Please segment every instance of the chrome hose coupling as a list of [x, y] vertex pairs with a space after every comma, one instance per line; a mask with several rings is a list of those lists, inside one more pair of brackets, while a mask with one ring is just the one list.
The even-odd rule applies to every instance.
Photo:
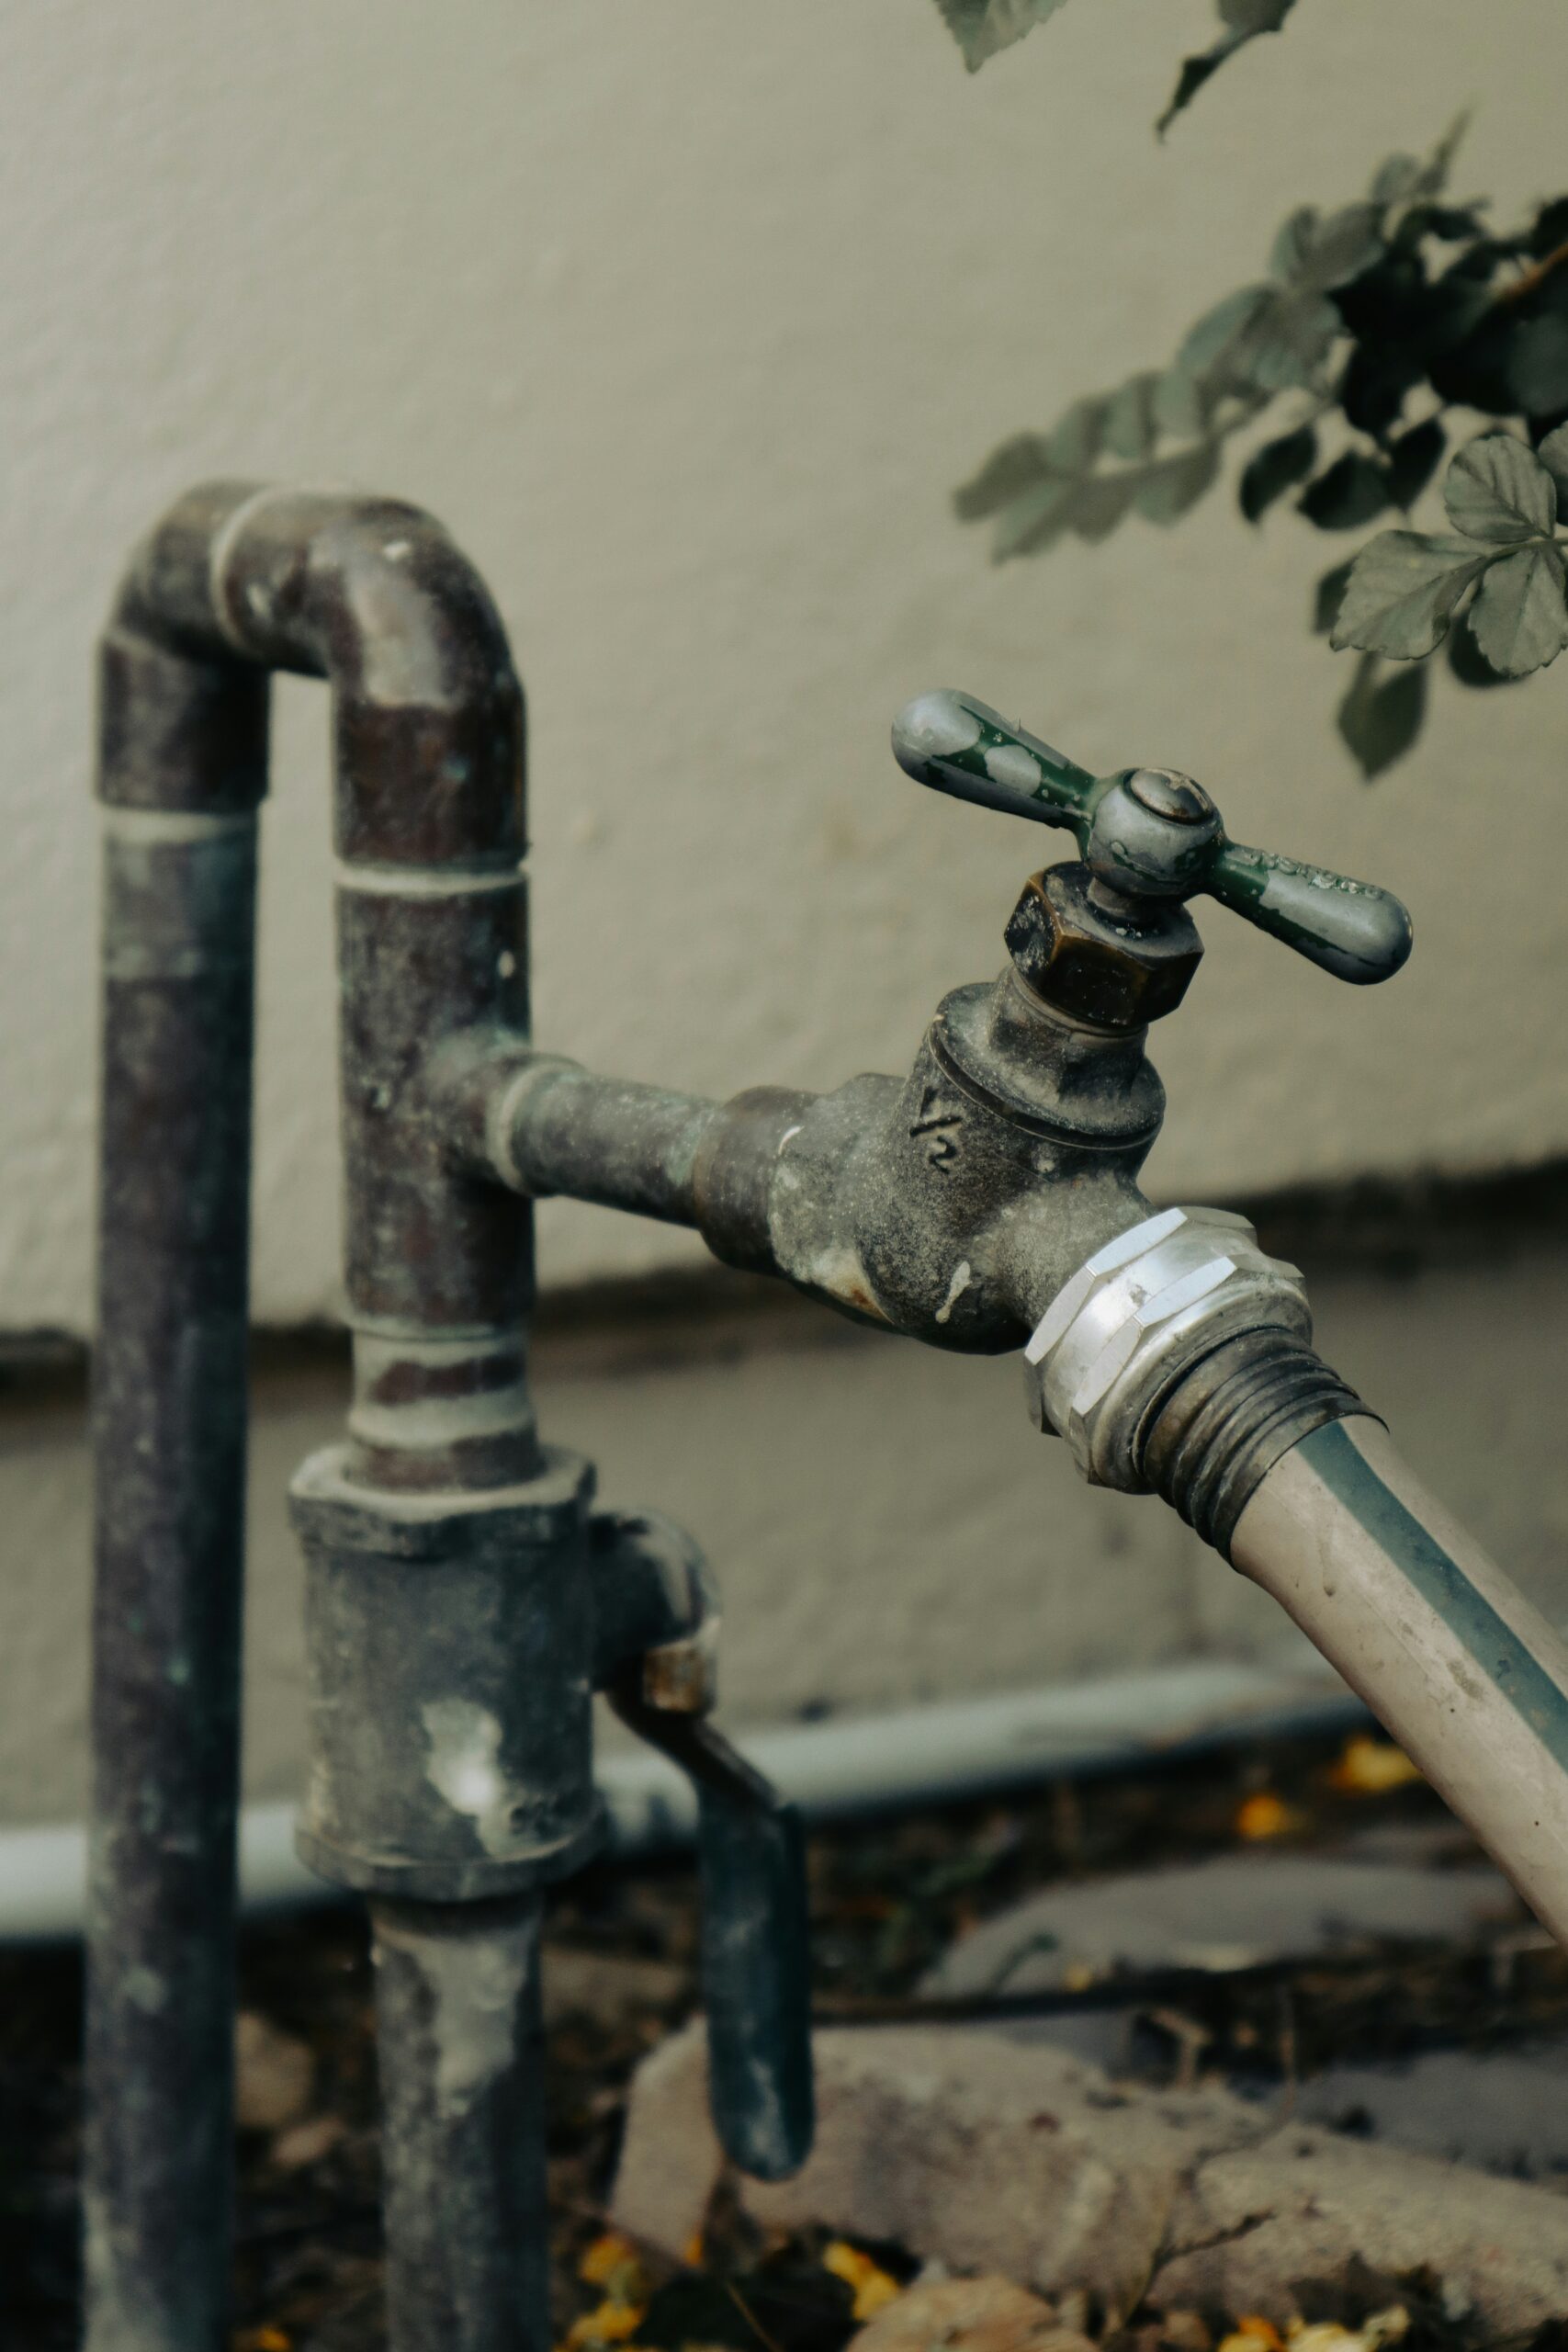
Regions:
[[1240, 1334], [1269, 1329], [1301, 1344], [1311, 1338], [1312, 1319], [1299, 1269], [1264, 1253], [1248, 1221], [1231, 1212], [1201, 1207], [1172, 1207], [1151, 1216], [1105, 1245], [1069, 1280], [1041, 1320], [1024, 1350], [1032, 1409], [1038, 1426], [1064, 1436], [1089, 1483], [1129, 1492], [1149, 1492], [1158, 1482], [1145, 1474], [1145, 1439], [1157, 1407], [1193, 1365]]

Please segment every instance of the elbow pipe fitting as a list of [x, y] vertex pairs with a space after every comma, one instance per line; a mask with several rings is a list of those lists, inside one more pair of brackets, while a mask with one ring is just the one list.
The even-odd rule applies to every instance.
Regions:
[[495, 609], [471, 568], [433, 520], [393, 501], [218, 483], [181, 498], [136, 551], [101, 647], [99, 795], [105, 805], [104, 1025], [98, 1317], [94, 1373], [96, 1510], [86, 2175], [90, 2346], [216, 2344], [226, 2335], [232, 2013], [232, 1893], [245, 1449], [256, 809], [266, 789], [268, 671], [325, 676], [333, 689], [348, 1296], [357, 1387], [344, 1468], [352, 1496], [446, 1509], [534, 1477], [542, 1465], [527, 1396], [523, 1331], [531, 1267], [527, 1205], [453, 1169], [425, 1099], [426, 1057], [455, 1031], [526, 1030], [521, 693]]
[[[108, 806], [110, 1018], [106, 1057], [110, 1115], [119, 1096], [178, 1092], [183, 1035], [200, 1022], [194, 956], [250, 959], [235, 914], [253, 880], [254, 812], [265, 789], [267, 671], [322, 676], [332, 686], [342, 1013], [347, 1317], [356, 1334], [356, 1401], [350, 1426], [356, 1473], [371, 1484], [429, 1487], [499, 1483], [530, 1475], [538, 1463], [520, 1334], [532, 1281], [526, 1209], [454, 1173], [424, 1095], [425, 1058], [449, 1036], [482, 1026], [526, 1035], [522, 695], [500, 619], [479, 578], [436, 523], [413, 507], [390, 500], [218, 482], [194, 491], [174, 506], [135, 553], [101, 650], [101, 797]], [[119, 1148], [117, 1125], [105, 1156], [116, 1237], [140, 1230], [131, 1193], [166, 1182], [166, 1170]], [[192, 1163], [183, 1191], [238, 1197], [242, 1235], [249, 1129], [226, 1142], [227, 1169]], [[175, 986], [156, 1037], [114, 990], [117, 976], [149, 977], [149, 956]], [[248, 978], [243, 1009], [224, 1042], [228, 1059], [247, 1074], [251, 1050]], [[211, 938], [157, 940], [180, 917]], [[106, 1290], [106, 1340], [113, 1347], [119, 1290]], [[224, 897], [222, 861], [250, 863]]]

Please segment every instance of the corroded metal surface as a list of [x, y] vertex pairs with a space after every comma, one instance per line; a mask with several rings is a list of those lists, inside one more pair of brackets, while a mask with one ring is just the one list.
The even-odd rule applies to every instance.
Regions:
[[551, 2337], [539, 1962], [540, 1904], [536, 1895], [501, 1904], [425, 1905], [371, 1901], [384, 2168], [389, 2342], [405, 2352], [548, 2352]]
[[[226, 2339], [232, 1882], [243, 1462], [254, 810], [265, 783], [267, 670], [326, 676], [333, 699], [349, 1316], [356, 1340], [355, 1402], [345, 1471], [370, 1498], [513, 1486], [540, 1470], [522, 1338], [530, 1272], [528, 1205], [452, 1168], [423, 1091], [427, 1055], [481, 1023], [526, 1034], [521, 695], [499, 620], [479, 579], [434, 523], [397, 502], [217, 484], [182, 499], [136, 552], [101, 651], [102, 793], [108, 836], [100, 1312], [96, 1403], [98, 1511], [94, 1722], [96, 1783], [89, 2004], [87, 2175], [89, 2341], [96, 2352], [215, 2352]], [[455, 2201], [491, 2195], [498, 2154], [483, 2132], [454, 2130], [438, 2179]], [[407, 2332], [403, 2346], [460, 2340]]]
[[[529, 1048], [520, 693], [500, 623], [479, 579], [430, 518], [389, 501], [214, 484], [181, 501], [138, 551], [103, 650], [103, 797], [108, 805], [94, 1885], [87, 2204], [91, 2352], [218, 2352], [223, 2339], [256, 807], [265, 784], [266, 670], [326, 676], [333, 703], [346, 1296], [355, 1375], [345, 1443], [304, 1465], [293, 1498], [309, 1565], [310, 1784], [300, 1849], [322, 1873], [371, 1894], [378, 1965], [391, 2339], [395, 2352], [547, 2352], [537, 1970], [538, 1888], [584, 1860], [599, 1838], [588, 1710], [594, 1683], [697, 1784], [715, 2115], [732, 2154], [769, 2178], [800, 2164], [811, 2136], [805, 1884], [798, 1822], [702, 1718], [712, 1697], [713, 1596], [690, 1539], [648, 1514], [590, 1519], [590, 1466], [538, 1446], [526, 1378], [532, 1197], [554, 1191], [697, 1227], [728, 1262], [777, 1273], [844, 1313], [944, 1348], [996, 1353], [1039, 1336], [1047, 1412], [1097, 1476], [1155, 1485], [1208, 1532], [1228, 1530], [1283, 1440], [1347, 1408], [1303, 1345], [1304, 1306], [1254, 1250], [1246, 1280], [1201, 1237], [1122, 1238], [1150, 1215], [1136, 1180], [1164, 1109], [1144, 1024], [1178, 1002], [1201, 951], [1179, 899], [1204, 887], [1344, 977], [1379, 978], [1404, 952], [1383, 895], [1292, 867], [1294, 896], [1248, 899], [1250, 869], [1198, 786], [1167, 770], [1095, 780], [962, 697], [928, 698], [899, 754], [924, 781], [1072, 827], [1086, 858], [1032, 883], [1007, 934], [1013, 959], [996, 982], [945, 997], [904, 1080], [864, 1074], [828, 1096], [758, 1089], [726, 1105], [592, 1074]], [[1144, 1243], [1168, 1250], [1179, 1315], [1121, 1295]], [[1224, 1352], [1262, 1327], [1273, 1354]]]
[[591, 1690], [610, 1675], [702, 1784], [716, 2108], [736, 2155], [774, 2177], [802, 2161], [811, 2124], [804, 1865], [795, 1815], [695, 1717], [711, 1702], [716, 1612], [699, 1553], [649, 1514], [591, 1524], [592, 1466], [538, 1445], [526, 1377], [532, 1208], [563, 1155], [576, 1184], [649, 1215], [690, 1218], [714, 1105], [638, 1086], [609, 1086], [528, 1052], [520, 693], [499, 621], [478, 579], [430, 518], [395, 503], [216, 484], [182, 500], [138, 551], [103, 649], [104, 797], [109, 803], [95, 1727], [96, 1778], [88, 2077], [88, 2274], [91, 2352], [220, 2352], [225, 2331], [256, 805], [265, 785], [267, 669], [326, 676], [333, 697], [346, 1293], [355, 1378], [345, 1442], [304, 1464], [292, 1496], [309, 1568], [310, 1788], [299, 1844], [312, 1867], [373, 1898], [383, 2096], [389, 2338], [395, 2352], [547, 2352], [549, 2331], [537, 1962], [539, 1887], [584, 1862], [603, 1835], [591, 1767]]

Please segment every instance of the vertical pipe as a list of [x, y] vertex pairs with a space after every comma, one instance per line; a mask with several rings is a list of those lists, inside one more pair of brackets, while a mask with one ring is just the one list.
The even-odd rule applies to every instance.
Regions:
[[214, 2352], [225, 2341], [230, 2223], [233, 1868], [243, 1491], [256, 809], [265, 777], [265, 681], [235, 670], [197, 666], [111, 634], [103, 662], [101, 788], [107, 809], [98, 1332], [94, 1377], [96, 1541], [92, 1724], [94, 1759], [85, 2162], [89, 2352]]
[[375, 1900], [371, 1904], [381, 2091], [389, 2328], [391, 2352], [548, 2352], [552, 2343], [539, 1975], [540, 1898], [531, 1895], [505, 1903], [439, 1905]]
[[[95, 1869], [89, 1956], [87, 2256], [90, 2352], [221, 2352], [228, 2274], [233, 1867], [244, 1443], [254, 820], [265, 773], [265, 673], [278, 668], [327, 678], [333, 699], [347, 1289], [356, 1368], [348, 1463], [366, 1497], [477, 1494], [533, 1479], [541, 1464], [525, 1381], [531, 1234], [527, 1204], [451, 1167], [425, 1084], [431, 1057], [454, 1030], [525, 1029], [521, 688], [484, 585], [431, 518], [392, 501], [214, 483], [179, 500], [134, 555], [103, 653], [103, 797], [110, 805], [97, 1426], [98, 1577], [95, 1638]], [[449, 2242], [477, 2265], [481, 2216], [507, 2277], [543, 2276], [542, 2144], [520, 2153], [507, 2133], [541, 2131], [536, 2048], [523, 2026], [537, 1932], [531, 1912], [408, 1912], [381, 1905], [390, 2027], [389, 2209], [393, 2276], [414, 2300], [393, 2322], [400, 2347], [544, 2346], [538, 2292], [505, 2291], [498, 2318], [438, 2324], [415, 2285], [431, 2250]], [[513, 1981], [517, 2027], [507, 2080], [443, 2106], [454, 2052], [492, 2044], [496, 1984]], [[423, 2052], [408, 1969], [441, 1993], [430, 2101], [404, 2099], [398, 2070]]]

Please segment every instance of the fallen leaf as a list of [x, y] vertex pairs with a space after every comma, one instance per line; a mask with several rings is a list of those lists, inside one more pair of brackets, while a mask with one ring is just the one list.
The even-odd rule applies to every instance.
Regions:
[[1246, 1799], [1237, 1810], [1234, 1826], [1236, 1836], [1247, 1842], [1261, 1842], [1292, 1833], [1304, 1826], [1305, 1817], [1299, 1810], [1289, 1805], [1273, 1792], [1258, 1792]]
[[1247, 2314], [1238, 2318], [1235, 2330], [1221, 2340], [1217, 2352], [1283, 2352], [1282, 2339], [1271, 2322], [1260, 2315]]
[[1094, 2352], [1085, 2337], [1063, 2327], [1051, 2303], [1003, 2276], [983, 2275], [969, 2278], [922, 2278], [886, 2306], [853, 2340], [852, 2352]]
[[1423, 1777], [1417, 1766], [1400, 1747], [1368, 1734], [1359, 1733], [1350, 1736], [1328, 1776], [1332, 1785], [1342, 1792], [1358, 1794], [1379, 1793], [1420, 1781]]
[[1371, 2316], [1358, 2328], [1349, 2328], [1337, 2323], [1304, 2324], [1297, 2320], [1287, 2331], [1288, 2352], [1380, 2352], [1380, 2347], [1397, 2341], [1409, 2331], [1409, 2314], [1404, 2306], [1393, 2306]]
[[581, 2352], [581, 2347], [624, 2344], [633, 2338], [646, 2315], [646, 2304], [623, 2302], [610, 2296], [592, 2311], [580, 2316], [570, 2328], [564, 2341], [569, 2352]]
[[[617, 2283], [617, 2273], [636, 2272], [638, 2282], [642, 2280], [641, 2258], [637, 2245], [622, 2232], [611, 2231], [597, 2236], [586, 2248], [579, 2261], [578, 2277], [585, 2283], [611, 2288]], [[618, 2299], [623, 2301], [646, 2300], [646, 2296], [621, 2295]]]
[[821, 2258], [824, 2268], [852, 2289], [852, 2316], [859, 2321], [868, 2321], [904, 2292], [898, 2281], [879, 2267], [870, 2256], [844, 2240], [832, 2240], [825, 2248]]

